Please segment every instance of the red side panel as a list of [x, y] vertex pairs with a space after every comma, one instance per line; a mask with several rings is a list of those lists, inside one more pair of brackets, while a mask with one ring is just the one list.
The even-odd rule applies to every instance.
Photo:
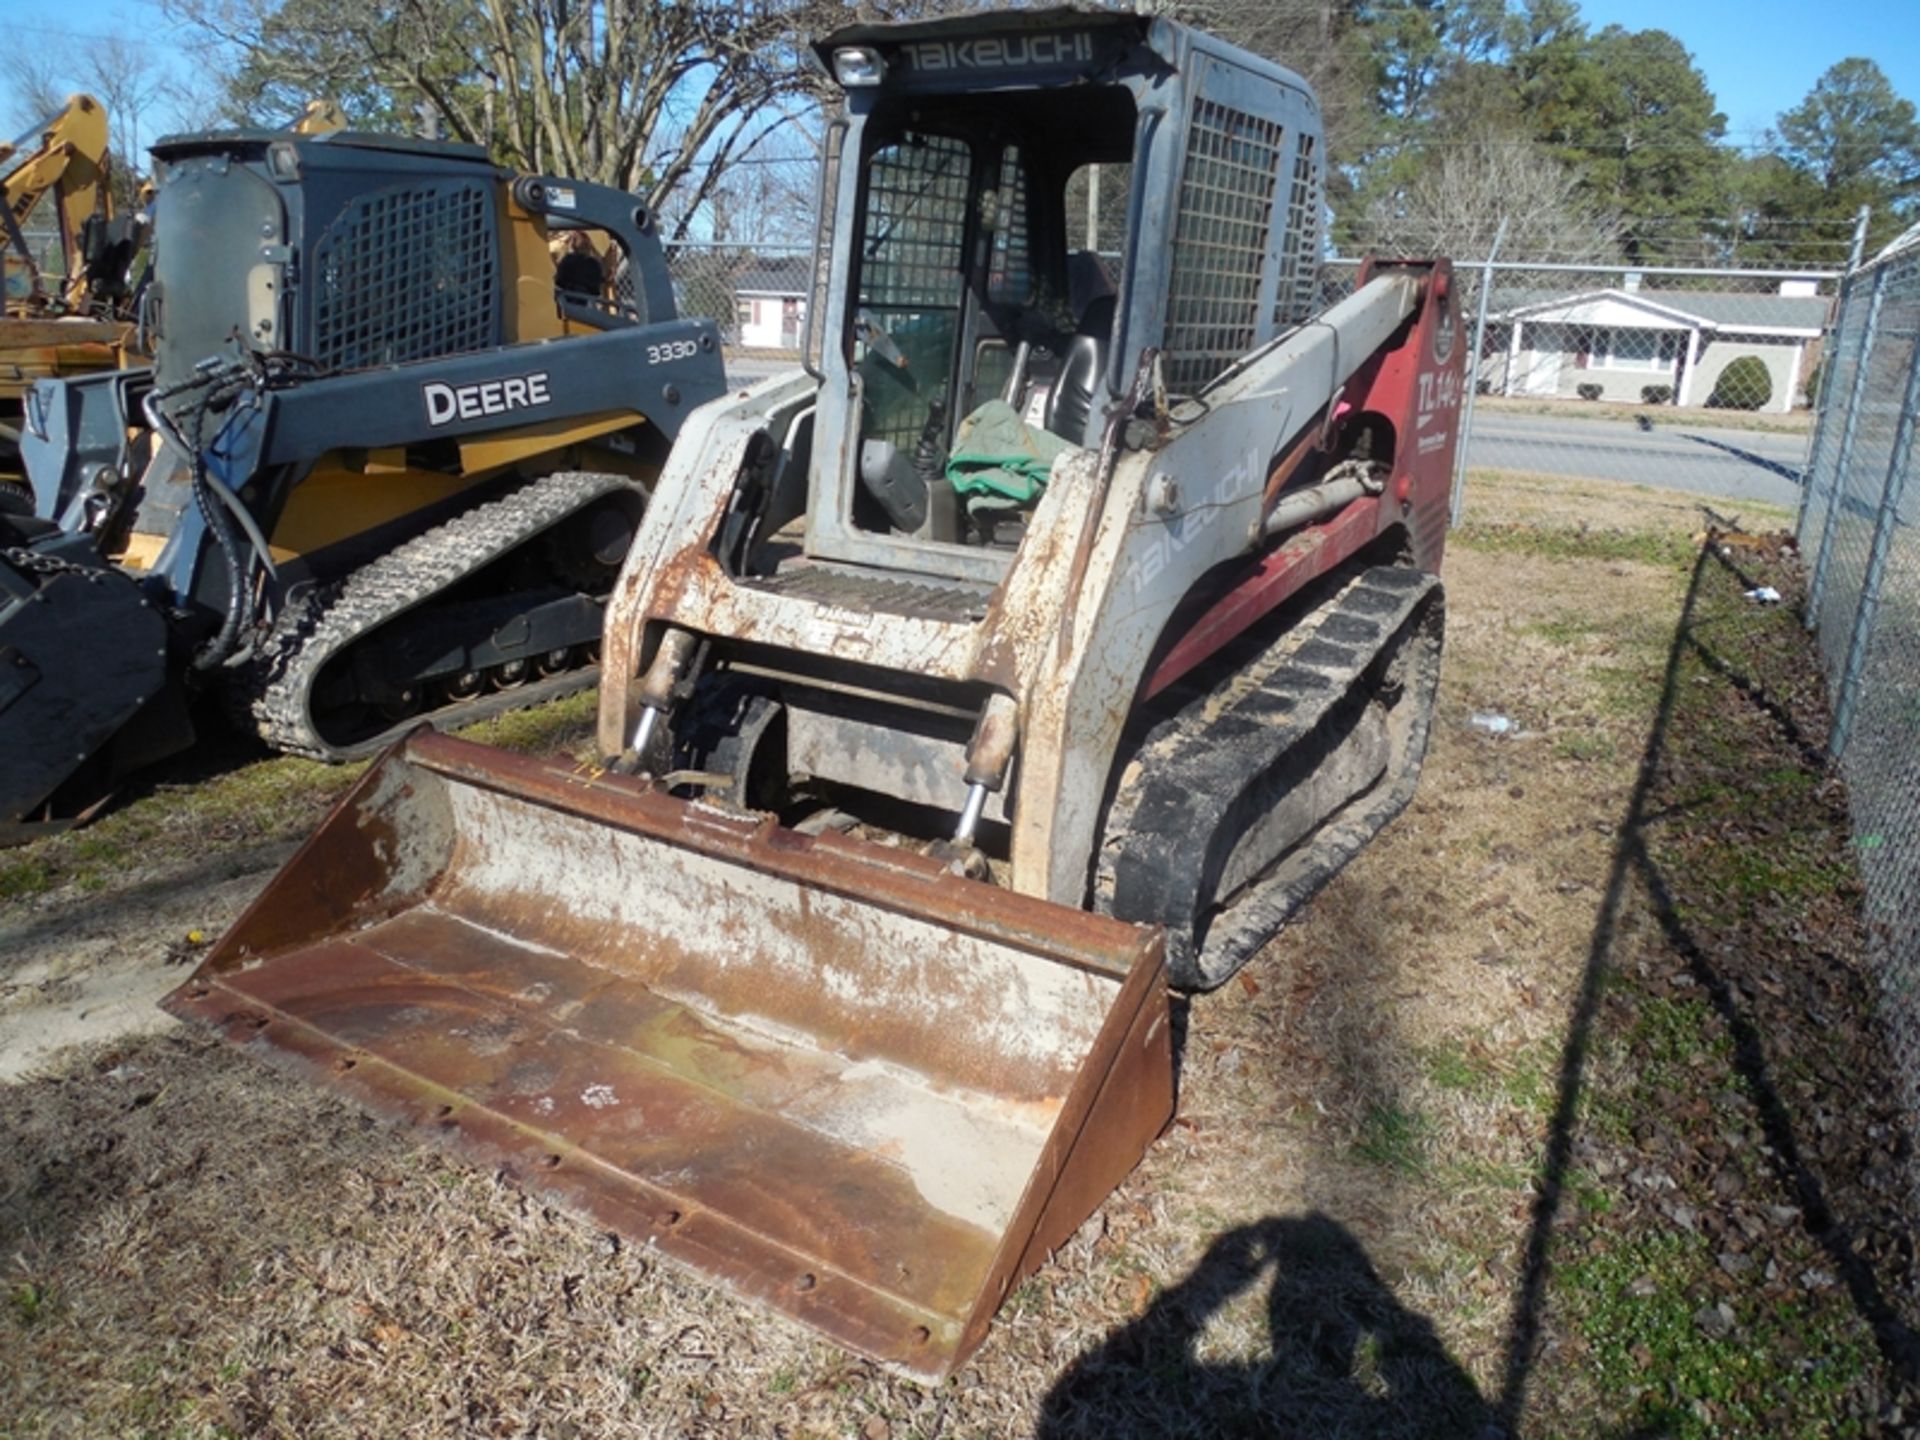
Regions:
[[[1403, 523], [1409, 530], [1417, 563], [1426, 570], [1439, 572], [1448, 520], [1451, 483], [1458, 442], [1468, 334], [1458, 310], [1449, 261], [1430, 261], [1431, 276], [1406, 343], [1382, 355], [1376, 365], [1367, 367], [1350, 383], [1345, 398], [1358, 411], [1383, 417], [1392, 427], [1394, 439], [1393, 473], [1380, 514], [1379, 530]], [[1362, 268], [1357, 283], [1364, 284], [1380, 267], [1370, 260]]]
[[[1369, 416], [1384, 422], [1392, 438], [1392, 473], [1383, 496], [1359, 500], [1327, 519], [1303, 527], [1255, 560], [1244, 577], [1197, 617], [1162, 656], [1145, 683], [1144, 696], [1151, 697], [1195, 668], [1313, 579], [1332, 570], [1388, 530], [1400, 525], [1408, 531], [1416, 564], [1437, 574], [1443, 554], [1459, 425], [1467, 340], [1452, 287], [1450, 263], [1441, 259], [1412, 265], [1429, 274], [1420, 305], [1401, 343], [1358, 370], [1340, 397], [1340, 426], [1350, 428]], [[1364, 286], [1380, 270], [1411, 262], [1382, 263], [1365, 261], [1355, 283]]]

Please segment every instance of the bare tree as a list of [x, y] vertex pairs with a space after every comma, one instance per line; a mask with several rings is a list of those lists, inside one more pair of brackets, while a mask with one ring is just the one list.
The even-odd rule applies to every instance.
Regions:
[[645, 195], [656, 211], [670, 207], [683, 233], [734, 162], [758, 152], [769, 135], [792, 121], [776, 102], [815, 93], [820, 82], [804, 50], [804, 37], [851, 19], [855, 7], [842, 0], [468, 0], [168, 0], [168, 11], [218, 47], [229, 59], [233, 96], [243, 110], [270, 103], [290, 112], [301, 98], [335, 98], [357, 121], [392, 124], [424, 103], [445, 136], [487, 145], [504, 164], [617, 186]]
[[[812, 239], [824, 118], [821, 106], [811, 99], [794, 98], [775, 102], [767, 116], [778, 113], [785, 122], [766, 128], [757, 146], [738, 155], [707, 192], [703, 210], [676, 217], [677, 221], [689, 221], [694, 232], [713, 241], [741, 240], [754, 244], [799, 245]], [[677, 223], [677, 233], [687, 233], [690, 225]]]
[[1331, 197], [1338, 203], [1348, 191], [1346, 169], [1367, 149], [1380, 122], [1372, 87], [1377, 62], [1354, 18], [1357, 0], [1178, 0], [1157, 7], [1296, 71], [1310, 83], [1320, 104], [1329, 166], [1327, 177]]
[[202, 66], [192, 66], [173, 73], [167, 79], [162, 98], [164, 107], [161, 123], [149, 142], [169, 130], [190, 131], [217, 129], [231, 118], [229, 101], [218, 70]]
[[143, 166], [144, 119], [151, 107], [169, 93], [169, 81], [146, 46], [125, 38], [113, 36], [90, 41], [81, 61], [81, 79], [106, 106], [113, 134], [112, 149], [122, 172], [129, 177]]
[[1472, 260], [1487, 255], [1503, 219], [1508, 227], [1502, 253], [1569, 262], [1618, 260], [1620, 253], [1618, 220], [1583, 200], [1578, 179], [1538, 144], [1513, 135], [1487, 134], [1431, 148], [1409, 184], [1374, 200], [1365, 215], [1369, 248], [1408, 254], [1432, 254]]
[[9, 121], [4, 134], [9, 137], [26, 127], [37, 124], [61, 108], [68, 90], [54, 61], [52, 49], [15, 44], [8, 46], [0, 56], [0, 79], [4, 79], [10, 95]]

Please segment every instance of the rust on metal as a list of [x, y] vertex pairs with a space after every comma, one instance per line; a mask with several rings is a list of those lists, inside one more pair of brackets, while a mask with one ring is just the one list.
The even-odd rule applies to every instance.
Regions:
[[919, 854], [834, 834], [803, 836], [760, 818], [676, 799], [642, 781], [512, 756], [429, 733], [411, 737], [366, 774], [166, 1006], [217, 1026], [231, 1040], [413, 1126], [872, 1358], [926, 1378], [949, 1374], [980, 1341], [1004, 1296], [1074, 1230], [1131, 1168], [1172, 1114], [1170, 1034], [1160, 934], [966, 880]]
[[1056, 660], [1065, 656], [1071, 644], [1078, 604], [1107, 498], [1121, 454], [1121, 445], [1128, 421], [1138, 414], [1155, 379], [1160, 351], [1150, 346], [1141, 349], [1134, 380], [1122, 403], [1110, 408], [1098, 457], [1091, 503], [1085, 509], [1068, 576], [1064, 603], [1056, 635]]

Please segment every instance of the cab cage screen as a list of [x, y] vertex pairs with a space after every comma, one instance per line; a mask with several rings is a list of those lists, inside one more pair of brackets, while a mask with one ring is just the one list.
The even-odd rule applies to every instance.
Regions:
[[1281, 125], [1202, 97], [1194, 105], [1177, 213], [1165, 332], [1166, 378], [1169, 390], [1186, 395], [1197, 391], [1253, 348], [1261, 330], [1260, 295], [1283, 141]]

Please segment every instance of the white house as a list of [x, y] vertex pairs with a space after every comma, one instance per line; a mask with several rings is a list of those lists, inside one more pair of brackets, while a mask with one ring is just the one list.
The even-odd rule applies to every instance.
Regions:
[[1788, 412], [1804, 387], [1811, 343], [1822, 337], [1831, 301], [1816, 293], [1816, 280], [1787, 280], [1776, 294], [1645, 289], [1630, 275], [1624, 287], [1568, 293], [1532, 292], [1489, 317], [1476, 377], [1483, 393], [1513, 396], [1592, 396], [1595, 386], [1601, 399], [1642, 404], [1651, 388], [1668, 387], [1667, 404], [1704, 406], [1725, 366], [1742, 355], [1755, 355], [1766, 365], [1771, 385], [1765, 411]]
[[807, 281], [810, 258], [802, 256], [779, 258], [755, 258], [744, 264], [734, 277], [734, 291], [737, 344], [744, 348], [798, 349], [805, 318]]

